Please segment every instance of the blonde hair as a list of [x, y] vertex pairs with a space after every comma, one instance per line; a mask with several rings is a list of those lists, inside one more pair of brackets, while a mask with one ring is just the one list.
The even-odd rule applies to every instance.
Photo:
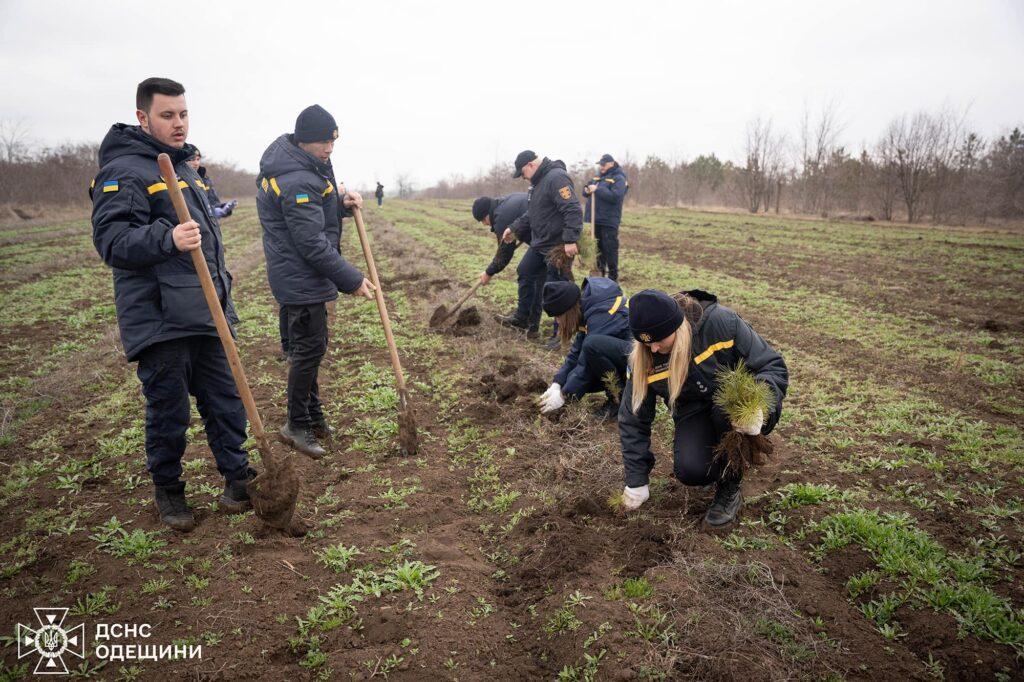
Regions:
[[[684, 314], [682, 325], [675, 331], [676, 337], [669, 357], [669, 409], [674, 412], [676, 402], [687, 379], [690, 361], [692, 337], [691, 324]], [[630, 408], [635, 415], [647, 397], [648, 381], [653, 364], [653, 355], [649, 347], [644, 343], [634, 342], [628, 360], [632, 376], [632, 392]], [[684, 310], [687, 302], [680, 298], [690, 299], [684, 295], [673, 296]]]
[[559, 325], [558, 331], [559, 339], [563, 346], [571, 344], [574, 337], [581, 327], [582, 317], [582, 310], [578, 299], [573, 306], [569, 310], [562, 314], [554, 317]]

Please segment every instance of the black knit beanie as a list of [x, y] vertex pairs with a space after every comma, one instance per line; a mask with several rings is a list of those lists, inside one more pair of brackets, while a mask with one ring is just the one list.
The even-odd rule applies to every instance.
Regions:
[[310, 143], [332, 140], [338, 138], [338, 126], [333, 116], [319, 105], [312, 105], [303, 110], [296, 119], [294, 138], [296, 142]]
[[472, 206], [472, 215], [477, 222], [481, 221], [490, 213], [491, 207], [491, 198], [484, 196], [475, 200]]
[[683, 313], [678, 304], [672, 297], [662, 291], [647, 289], [636, 294], [629, 300], [629, 322], [631, 330], [635, 339], [643, 343], [650, 343], [659, 341], [669, 336], [679, 328], [683, 321]]
[[543, 290], [543, 299], [542, 306], [545, 313], [553, 317], [567, 313], [580, 298], [580, 288], [573, 282], [559, 280], [546, 283]]

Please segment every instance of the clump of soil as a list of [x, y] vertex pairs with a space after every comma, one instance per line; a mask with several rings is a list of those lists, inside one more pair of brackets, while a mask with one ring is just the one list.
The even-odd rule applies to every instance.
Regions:
[[253, 507], [257, 515], [267, 526], [295, 535], [305, 535], [305, 526], [293, 518], [299, 488], [298, 478], [291, 456], [271, 451], [269, 443], [265, 442], [261, 446], [265, 470], [247, 484]]
[[460, 311], [454, 323], [454, 327], [461, 329], [477, 326], [481, 323], [482, 319], [478, 309], [475, 305]]
[[734, 473], [742, 474], [754, 466], [759, 466], [768, 463], [768, 456], [774, 452], [774, 446], [769, 438], [760, 434], [752, 436], [734, 431], [729, 431], [715, 448], [715, 457], [725, 459], [725, 470]]

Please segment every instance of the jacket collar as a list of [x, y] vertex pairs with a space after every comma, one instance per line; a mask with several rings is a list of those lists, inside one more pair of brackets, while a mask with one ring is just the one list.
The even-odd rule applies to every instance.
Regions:
[[537, 186], [546, 174], [550, 171], [553, 166], [553, 162], [548, 157], [544, 157], [539, 167], [531, 179], [531, 186]]

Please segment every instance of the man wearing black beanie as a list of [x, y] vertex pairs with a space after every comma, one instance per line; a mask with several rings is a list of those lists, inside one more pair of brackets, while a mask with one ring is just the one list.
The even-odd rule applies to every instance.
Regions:
[[[527, 210], [528, 196], [524, 191], [495, 198], [483, 196], [475, 200], [472, 207], [473, 218], [488, 227], [495, 236], [497, 244], [497, 250], [491, 262], [479, 276], [480, 282], [487, 285], [492, 277], [502, 271], [510, 262], [517, 247], [517, 242], [503, 242], [502, 236], [507, 228]], [[528, 335], [536, 335], [536, 329], [528, 331]], [[532, 290], [527, 293], [532, 301], [534, 292]]]
[[362, 200], [358, 193], [344, 191], [335, 178], [330, 159], [338, 133], [335, 118], [319, 105], [313, 105], [300, 112], [293, 133], [279, 136], [262, 155], [258, 179], [257, 209], [262, 226], [268, 278], [273, 295], [279, 303], [291, 360], [287, 385], [288, 419], [280, 433], [282, 441], [315, 459], [326, 454], [316, 439], [329, 436], [330, 430], [322, 409], [317, 382], [319, 366], [327, 348], [328, 326], [326, 303], [336, 299], [339, 292], [373, 299], [373, 286], [360, 271], [345, 260], [339, 252], [342, 218], [352, 206], [361, 208]]

